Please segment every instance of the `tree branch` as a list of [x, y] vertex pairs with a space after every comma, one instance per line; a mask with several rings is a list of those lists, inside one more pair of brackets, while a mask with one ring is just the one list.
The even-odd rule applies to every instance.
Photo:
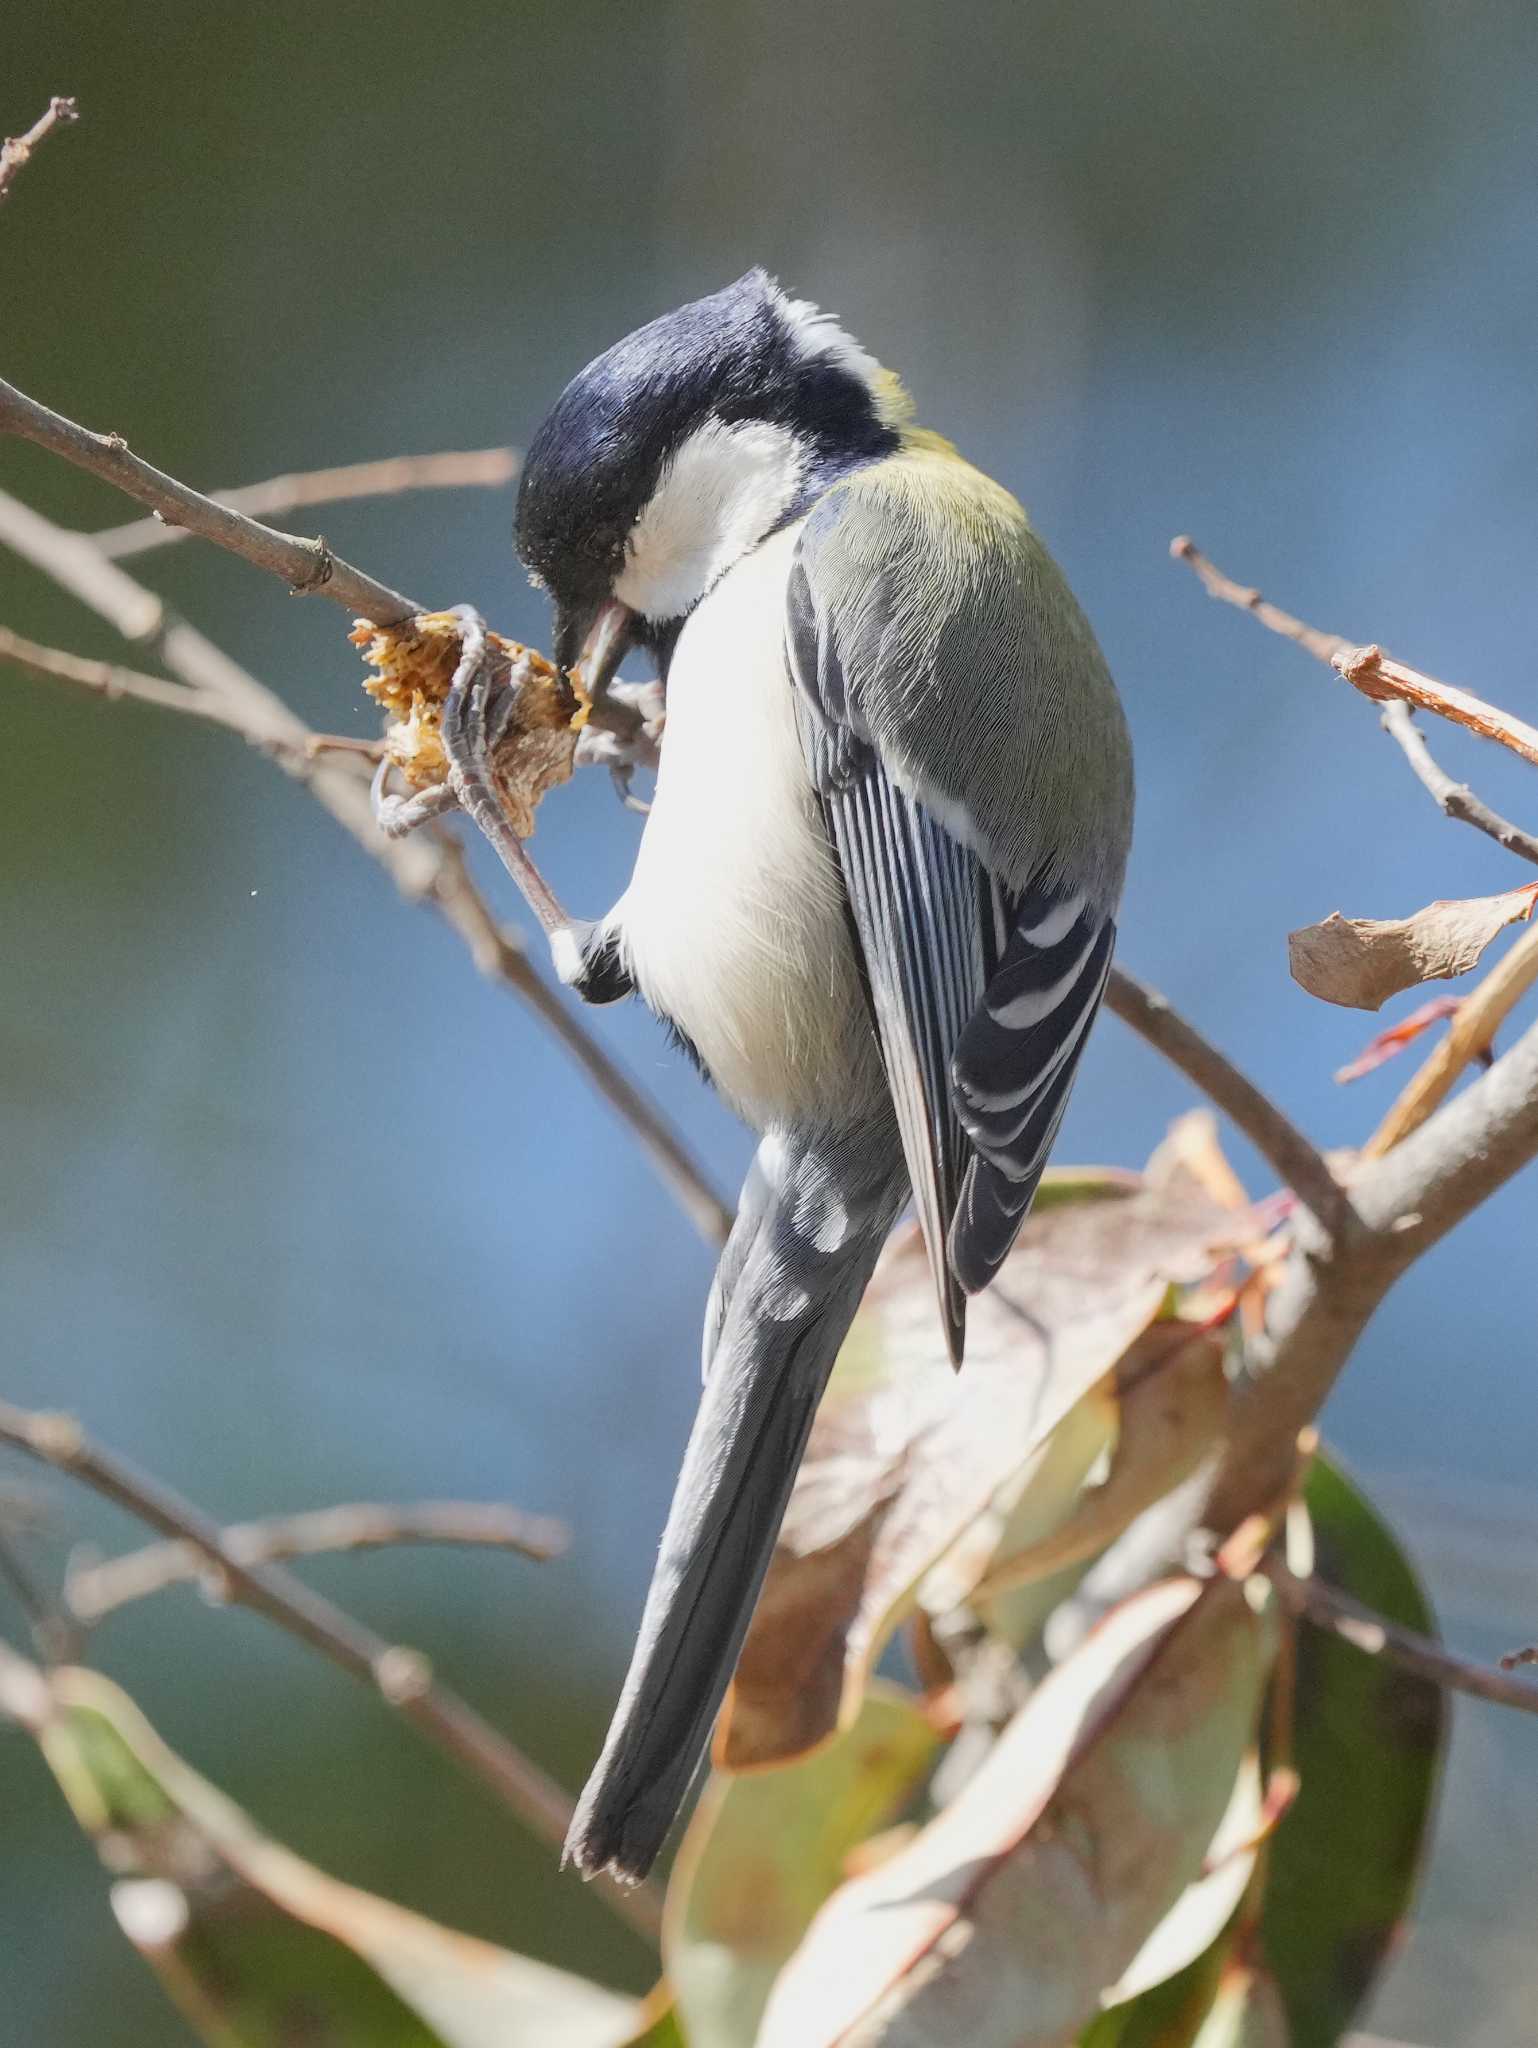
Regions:
[[[366, 1685], [491, 1789], [503, 1805], [548, 1844], [563, 1844], [574, 1807], [562, 1789], [457, 1695], [435, 1680], [429, 1661], [418, 1652], [387, 1641], [278, 1566], [247, 1562], [232, 1548], [219, 1525], [174, 1492], [92, 1443], [69, 1416], [26, 1411], [0, 1400], [0, 1441], [82, 1482], [178, 1544], [185, 1544], [207, 1562], [232, 1600], [250, 1607]], [[605, 1884], [605, 1898], [649, 1940], [655, 1942], [661, 1920], [655, 1897]]]
[[1171, 556], [1191, 565], [1210, 596], [1248, 612], [1266, 628], [1294, 642], [1331, 667], [1355, 688], [1378, 703], [1396, 699], [1433, 713], [1504, 746], [1538, 766], [1538, 730], [1470, 693], [1426, 676], [1384, 654], [1377, 645], [1359, 646], [1310, 626], [1265, 600], [1257, 590], [1236, 584], [1206, 558], [1189, 538], [1182, 535], [1171, 542]]
[[[374, 623], [404, 634], [421, 606], [338, 557], [322, 539], [303, 538], [272, 528], [218, 503], [134, 455], [120, 435], [94, 433], [0, 380], [0, 432], [27, 439], [107, 482], [174, 525], [184, 527], [282, 580], [295, 595], [319, 594]], [[94, 547], [87, 536], [77, 536], [83, 546]]]
[[38, 146], [59, 127], [78, 120], [78, 106], [73, 96], [55, 96], [42, 116], [21, 136], [7, 138], [0, 150], [0, 201], [4, 200], [12, 183]]
[[1395, 701], [1384, 708], [1380, 723], [1401, 748], [1413, 772], [1447, 818], [1469, 824], [1523, 859], [1538, 864], [1538, 838], [1499, 815], [1465, 784], [1455, 782], [1435, 760], [1407, 702]]
[[[485, 1547], [514, 1551], [534, 1561], [546, 1561], [564, 1551], [568, 1538], [563, 1524], [503, 1505], [449, 1501], [410, 1505], [350, 1504], [222, 1528], [222, 1544], [230, 1554], [253, 1566], [304, 1557], [409, 1545]], [[64, 1595], [73, 1618], [91, 1627], [119, 1608], [176, 1584], [207, 1577], [207, 1561], [185, 1541], [158, 1543], [100, 1563], [69, 1570]]]
[[[516, 479], [521, 466], [520, 454], [510, 447], [402, 456], [278, 476], [264, 481], [212, 492], [213, 501], [261, 521], [313, 506], [395, 495], [425, 489], [498, 488]], [[176, 544], [190, 537], [190, 529], [153, 516], [95, 532], [91, 537], [99, 550], [111, 559], [123, 559]]]
[[1443, 1688], [1528, 1713], [1538, 1714], [1538, 1686], [1450, 1653], [1431, 1639], [1397, 1625], [1317, 1578], [1299, 1578], [1278, 1560], [1269, 1560], [1263, 1568], [1288, 1610], [1319, 1628], [1336, 1635], [1367, 1655], [1383, 1657], [1418, 1677]]
[[598, 1045], [567, 1002], [535, 971], [517, 934], [498, 923], [473, 883], [456, 844], [427, 834], [391, 841], [379, 832], [354, 760], [315, 746], [317, 736], [280, 699], [97, 549], [90, 537], [59, 527], [14, 498], [0, 492], [0, 539], [135, 642], [155, 653], [183, 684], [63, 656], [10, 636], [22, 665], [52, 678], [69, 668], [68, 680], [208, 719], [235, 732], [306, 786], [367, 853], [387, 868], [405, 897], [432, 904], [465, 941], [479, 970], [517, 993], [551, 1030], [614, 1110], [628, 1123], [657, 1172], [706, 1241], [719, 1245], [730, 1226], [731, 1212], [662, 1115]]
[[1229, 1059], [1175, 1012], [1166, 998], [1113, 965], [1105, 997], [1106, 1006], [1175, 1065], [1222, 1110], [1249, 1139], [1331, 1238], [1349, 1230], [1352, 1220], [1350, 1196], [1312, 1143]]
[[1383, 1158], [1367, 1163], [1350, 1189], [1359, 1227], [1351, 1243], [1338, 1253], [1305, 1216], [1297, 1219], [1298, 1244], [1269, 1303], [1266, 1332], [1247, 1347], [1245, 1375], [1234, 1385], [1225, 1453], [1209, 1490], [1203, 1517], [1208, 1528], [1223, 1535], [1282, 1491], [1295, 1460], [1298, 1433], [1318, 1412], [1367, 1323], [1395, 1281], [1405, 1270], [1523, 1167], [1538, 1157], [1538, 1023], [1488, 1070]]

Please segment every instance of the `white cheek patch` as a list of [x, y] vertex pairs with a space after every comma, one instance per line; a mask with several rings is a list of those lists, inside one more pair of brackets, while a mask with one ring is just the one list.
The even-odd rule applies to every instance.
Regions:
[[767, 422], [728, 423], [713, 419], [687, 438], [673, 454], [629, 535], [625, 565], [614, 586], [614, 595], [644, 617], [661, 621], [685, 616], [725, 572], [776, 526], [797, 496], [805, 465], [798, 439], [787, 428]]

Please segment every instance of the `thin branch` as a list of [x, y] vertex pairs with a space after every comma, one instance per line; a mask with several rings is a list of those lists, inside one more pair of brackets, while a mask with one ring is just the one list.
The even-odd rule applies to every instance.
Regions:
[[1538, 927], [1532, 927], [1513, 944], [1492, 970], [1457, 1006], [1446, 1034], [1407, 1085], [1360, 1154], [1363, 1159], [1380, 1159], [1427, 1120], [1448, 1095], [1465, 1067], [1488, 1056], [1497, 1030], [1524, 994], [1538, 981]]
[[1436, 1686], [1528, 1713], [1538, 1714], [1538, 1685], [1450, 1653], [1432, 1640], [1392, 1622], [1318, 1578], [1299, 1578], [1275, 1559], [1263, 1567], [1285, 1606], [1293, 1613], [1371, 1656], [1380, 1656]]
[[[429, 902], [462, 937], [482, 973], [516, 992], [574, 1057], [607, 1102], [628, 1123], [659, 1175], [707, 1241], [719, 1245], [730, 1226], [731, 1212], [662, 1115], [596, 1042], [571, 1007], [535, 970], [517, 934], [498, 923], [471, 880], [457, 845], [425, 833], [392, 842], [378, 831], [365, 787], [348, 756], [315, 747], [317, 736], [276, 695], [97, 550], [89, 537], [57, 526], [17, 500], [0, 492], [0, 539], [134, 641], [155, 653], [186, 687], [180, 699], [173, 694], [179, 686], [131, 671], [109, 671], [123, 686], [119, 692], [225, 725], [304, 784], [370, 856], [387, 868], [408, 900]], [[70, 680], [104, 688], [94, 666], [65, 656]], [[50, 651], [25, 642], [36, 672], [55, 676]]]
[[215, 723], [226, 729], [239, 729], [226, 706], [210, 694], [154, 675], [42, 645], [0, 626], [0, 660], [38, 679], [65, 682], [112, 701], [130, 699]]
[[[567, 1532], [562, 1524], [503, 1505], [448, 1501], [409, 1505], [349, 1504], [223, 1528], [221, 1543], [244, 1563], [258, 1565], [312, 1556], [411, 1545], [482, 1547], [511, 1550], [535, 1561], [547, 1561], [566, 1548]], [[184, 1541], [155, 1544], [101, 1563], [70, 1570], [64, 1594], [73, 1617], [92, 1626], [117, 1609], [169, 1587], [206, 1576], [206, 1561]]]
[[1113, 965], [1106, 993], [1106, 1006], [1191, 1079], [1237, 1125], [1331, 1238], [1349, 1229], [1352, 1219], [1350, 1196], [1312, 1143], [1232, 1062], [1179, 1015], [1164, 996]]
[[1436, 762], [1408, 704], [1397, 700], [1384, 708], [1380, 723], [1401, 748], [1411, 768], [1446, 817], [1472, 826], [1518, 856], [1538, 865], [1538, 837], [1502, 817], [1473, 792], [1467, 784], [1457, 782]]
[[1361, 693], [1380, 703], [1396, 699], [1433, 713], [1508, 748], [1538, 766], [1538, 730], [1465, 690], [1437, 681], [1388, 656], [1376, 645], [1359, 646], [1310, 626], [1265, 600], [1257, 590], [1233, 582], [1206, 557], [1187, 536], [1171, 541], [1171, 556], [1192, 566], [1210, 596], [1250, 613], [1263, 626], [1300, 646], [1333, 669]]
[[[314, 506], [395, 495], [423, 489], [499, 488], [517, 479], [522, 460], [516, 449], [501, 447], [470, 451], [401, 456], [278, 476], [261, 482], [216, 491], [210, 494], [220, 505], [263, 521]], [[91, 539], [110, 559], [122, 559], [179, 543], [189, 537], [190, 529], [153, 516], [94, 532]]]
[[[231, 1547], [219, 1525], [192, 1504], [90, 1441], [73, 1417], [26, 1411], [0, 1400], [0, 1441], [82, 1482], [172, 1540], [189, 1546], [212, 1568], [231, 1599], [259, 1613], [366, 1685], [475, 1775], [537, 1836], [556, 1847], [563, 1843], [574, 1808], [563, 1790], [461, 1698], [435, 1680], [429, 1661], [418, 1652], [387, 1641], [278, 1566], [245, 1562]], [[649, 1940], [655, 1941], [661, 1921], [655, 1897], [607, 1885], [605, 1898]]]
[[[280, 579], [297, 595], [319, 594], [378, 625], [402, 632], [422, 606], [338, 557], [321, 538], [307, 539], [272, 528], [218, 503], [134, 455], [120, 435], [94, 433], [0, 380], [0, 432], [27, 439], [107, 482], [177, 526], [184, 527]], [[93, 546], [88, 536], [78, 536], [84, 546]]]
[[72, 123], [78, 119], [78, 107], [74, 98], [69, 96], [55, 96], [42, 116], [21, 136], [7, 138], [0, 150], [0, 201], [4, 200], [12, 183], [38, 146], [60, 126]]

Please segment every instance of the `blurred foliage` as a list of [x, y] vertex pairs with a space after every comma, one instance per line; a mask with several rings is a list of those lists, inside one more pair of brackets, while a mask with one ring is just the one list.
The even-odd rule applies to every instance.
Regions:
[[[667, 1888], [663, 1984], [644, 2006], [340, 1884], [280, 1846], [170, 1751], [119, 1687], [87, 1670], [27, 1674], [7, 1652], [5, 1704], [30, 1730], [111, 1874], [118, 1922], [210, 2048], [513, 2048], [547, 2042], [569, 2048], [927, 2048], [964, 2028], [971, 2048], [1335, 2048], [1368, 1992], [1412, 1896], [1440, 1748], [1441, 1696], [1333, 1638], [1282, 1627], [1265, 1578], [1188, 1577], [1149, 1552], [1143, 1587], [1037, 1670], [1056, 1598], [1079, 1596], [1053, 1535], [1086, 1522], [1098, 1536], [1079, 1561], [1138, 1536], [1145, 1517], [1086, 1512], [1097, 1490], [1120, 1500], [1121, 1416], [1164, 1381], [1177, 1411], [1185, 1398], [1178, 1370], [1212, 1341], [1169, 1312], [1183, 1300], [1235, 1303], [1272, 1250], [1202, 1120], [1177, 1126], [1143, 1177], [1063, 1173], [1010, 1259], [1001, 1300], [1025, 1283], [1042, 1317], [995, 1330], [966, 1374], [946, 1370], [924, 1262], [902, 1238], [888, 1251], [841, 1364], [776, 1557], [798, 1591], [756, 1617], [758, 1689], [752, 1768], [715, 1772], [692, 1818]], [[1296, 1560], [1422, 1631], [1432, 1620], [1394, 1538], [1355, 1488], [1321, 1458], [1286, 1529]], [[844, 1627], [862, 1576], [881, 1590], [922, 1585], [930, 1667], [922, 1695], [867, 1676], [872, 1647]], [[1186, 1432], [1140, 1435], [1145, 1507], [1192, 1469]], [[915, 1487], [902, 1572], [850, 1535]], [[1053, 1587], [1025, 1641], [986, 1590], [1002, 1571]], [[833, 1654], [832, 1719], [810, 1732], [803, 1701], [806, 1645]], [[1019, 1385], [989, 1389], [995, 1353]], [[839, 1563], [807, 1573], [821, 1543]]]

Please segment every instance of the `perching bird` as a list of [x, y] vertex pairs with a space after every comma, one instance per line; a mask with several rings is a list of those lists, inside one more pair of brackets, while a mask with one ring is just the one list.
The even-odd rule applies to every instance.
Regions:
[[922, 1226], [951, 1358], [962, 1361], [966, 1296], [986, 1286], [1008, 1253], [1038, 1185], [1108, 973], [1132, 818], [1131, 754], [1118, 696], [1086, 619], [1015, 499], [911, 419], [903, 387], [830, 318], [756, 271], [622, 339], [570, 383], [530, 446], [518, 501], [517, 547], [556, 605], [555, 657], [601, 695], [631, 645], [650, 649], [666, 689], [666, 721], [656, 788], [629, 887], [606, 918], [555, 935], [562, 976], [593, 1002], [638, 991], [762, 1139], [712, 1288], [704, 1331], [704, 1386], [622, 1698], [567, 1841], [580, 1868], [638, 1880], [651, 1866], [687, 1790], [732, 1674], [824, 1385], [890, 1228], [911, 1197]]

